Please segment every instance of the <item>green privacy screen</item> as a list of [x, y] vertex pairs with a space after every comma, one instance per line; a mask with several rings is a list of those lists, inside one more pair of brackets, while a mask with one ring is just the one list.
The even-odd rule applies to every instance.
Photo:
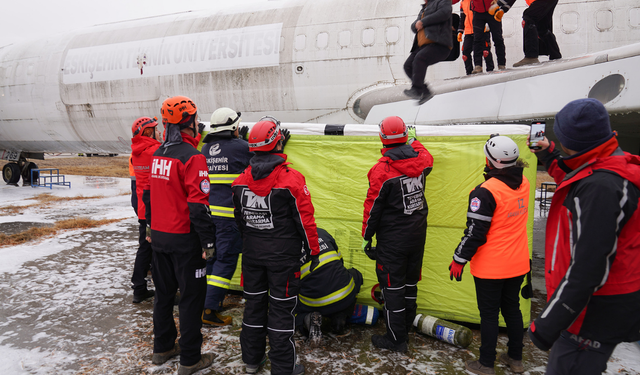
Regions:
[[[511, 137], [520, 147], [520, 156], [530, 165], [524, 171], [531, 184], [528, 227], [529, 247], [531, 253], [534, 209], [534, 195], [536, 172], [536, 158], [525, 145], [529, 127], [520, 125], [466, 125], [462, 126], [417, 126], [418, 140], [427, 148], [434, 158], [433, 170], [426, 180], [425, 193], [429, 207], [427, 237], [422, 268], [422, 278], [418, 285], [418, 312], [450, 320], [474, 323], [480, 323], [473, 280], [467, 265], [460, 282], [450, 281], [448, 267], [465, 228], [469, 192], [483, 181], [484, 156], [483, 147], [490, 134], [497, 133]], [[374, 261], [370, 260], [361, 249], [362, 240], [361, 236], [363, 205], [368, 187], [367, 173], [380, 157], [381, 143], [377, 134], [378, 127], [370, 125], [347, 125], [338, 132], [345, 135], [325, 135], [325, 125], [309, 124], [284, 124], [293, 134], [285, 149], [290, 165], [305, 176], [315, 210], [316, 224], [333, 235], [343, 256], [346, 268], [355, 267], [364, 275], [364, 283], [358, 296], [359, 303], [380, 307], [371, 297], [373, 287], [377, 284]], [[526, 328], [530, 320], [530, 300], [521, 299], [521, 308]], [[232, 289], [241, 289], [240, 263], [232, 281]], [[505, 326], [501, 316], [500, 325]]]

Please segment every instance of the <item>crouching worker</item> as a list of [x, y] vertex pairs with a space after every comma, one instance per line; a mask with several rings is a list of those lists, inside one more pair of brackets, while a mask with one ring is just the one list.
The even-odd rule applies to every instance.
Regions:
[[340, 252], [334, 238], [324, 229], [318, 228], [318, 233], [320, 252], [316, 263], [314, 258], [302, 266], [301, 273], [301, 281], [299, 297], [300, 301], [296, 308], [296, 324], [310, 340], [318, 340], [321, 336], [321, 326], [323, 316], [331, 319], [331, 331], [338, 336], [345, 333], [346, 324], [353, 314], [357, 295], [363, 282], [362, 274], [356, 268], [346, 269]]

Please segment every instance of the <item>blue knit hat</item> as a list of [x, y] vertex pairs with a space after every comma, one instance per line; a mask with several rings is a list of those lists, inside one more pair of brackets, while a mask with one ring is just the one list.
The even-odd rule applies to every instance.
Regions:
[[579, 152], [596, 146], [603, 143], [611, 138], [614, 134], [611, 129], [608, 113], [603, 104], [599, 101], [595, 99], [579, 99], [570, 102], [556, 114], [553, 130], [562, 145], [568, 149]]

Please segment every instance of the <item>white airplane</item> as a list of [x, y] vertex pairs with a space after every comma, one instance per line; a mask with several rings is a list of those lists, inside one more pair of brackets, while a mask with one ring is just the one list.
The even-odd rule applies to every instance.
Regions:
[[[80, 31], [0, 48], [0, 158], [9, 161], [3, 168], [4, 181], [15, 184], [21, 175], [27, 179], [35, 164], [26, 159], [42, 159], [44, 152], [130, 153], [130, 126], [140, 116], [158, 116], [161, 102], [169, 96], [188, 95], [198, 104], [200, 117], [205, 120], [217, 107], [226, 106], [242, 111], [244, 121], [254, 121], [268, 113], [284, 122], [345, 123], [377, 123], [380, 117], [392, 112], [415, 124], [494, 123], [549, 118], [566, 102], [590, 94], [568, 89], [576, 84], [591, 87], [617, 84], [622, 94], [638, 92], [633, 79], [624, 78], [634, 70], [616, 66], [611, 72], [598, 71], [588, 78], [577, 62], [591, 60], [590, 67], [609, 60], [599, 51], [633, 45], [629, 54], [636, 68], [640, 35], [640, 6], [636, 0], [569, 0], [559, 3], [554, 14], [554, 31], [563, 54], [563, 60], [541, 63], [539, 67], [520, 68], [465, 78], [461, 59], [437, 64], [427, 71], [427, 81], [439, 95], [420, 108], [399, 94], [409, 82], [402, 68], [414, 38], [409, 26], [420, 10], [421, 0], [265, 0], [216, 10], [181, 13], [94, 26]], [[526, 3], [520, 0], [503, 18], [508, 67], [523, 57], [521, 19]], [[640, 100], [624, 99], [625, 107], [612, 111], [633, 135], [630, 151], [637, 152], [639, 142], [637, 122]], [[533, 94], [546, 100], [529, 107]], [[487, 103], [492, 109], [478, 113]], [[556, 85], [545, 87], [549, 79]], [[438, 116], [430, 118], [437, 108]]]

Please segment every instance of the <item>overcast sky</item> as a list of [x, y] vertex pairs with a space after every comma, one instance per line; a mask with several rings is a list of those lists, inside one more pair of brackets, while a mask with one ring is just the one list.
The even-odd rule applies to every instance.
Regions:
[[268, 0], [101, 0], [5, 0], [0, 13], [0, 46], [25, 40], [35, 39], [48, 35], [71, 31], [99, 24], [186, 11], [220, 7], [233, 1], [233, 3]]

